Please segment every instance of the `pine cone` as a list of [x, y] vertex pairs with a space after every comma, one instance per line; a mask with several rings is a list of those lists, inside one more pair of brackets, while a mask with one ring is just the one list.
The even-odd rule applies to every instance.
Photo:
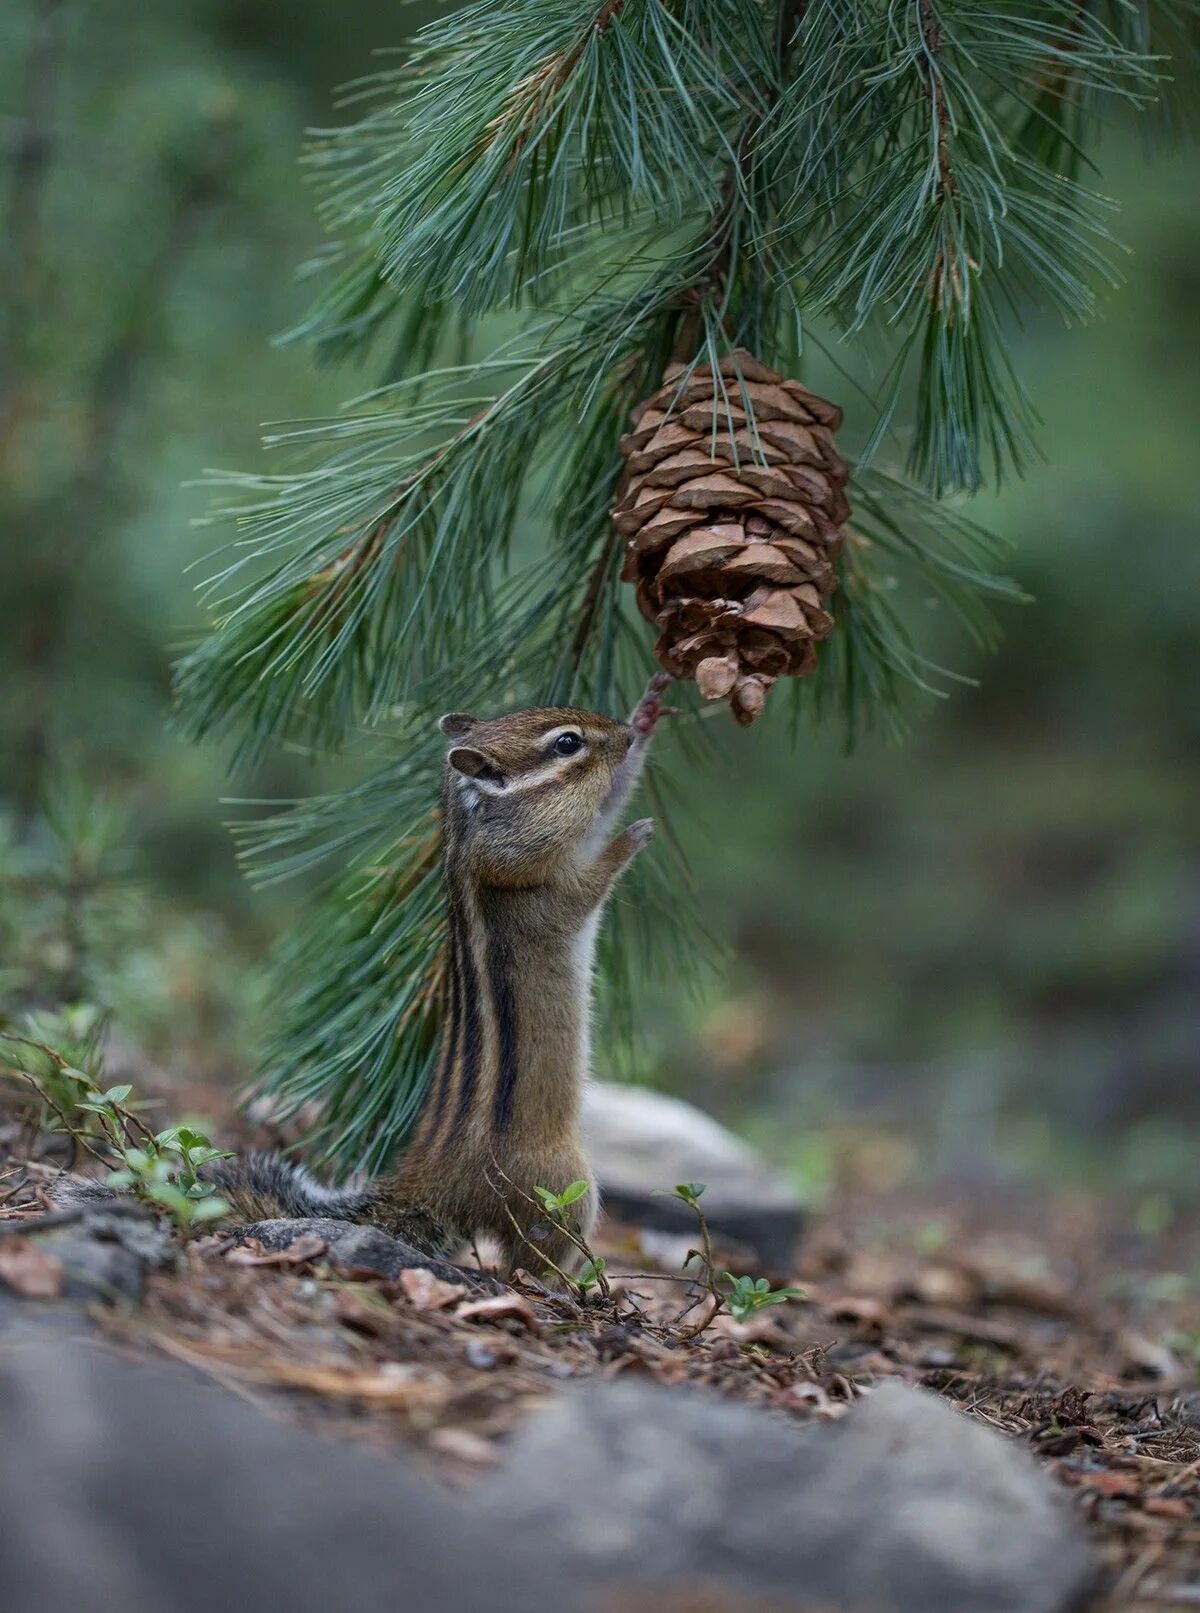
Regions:
[[614, 525], [627, 542], [623, 579], [635, 584], [639, 608], [661, 631], [654, 651], [663, 668], [678, 678], [693, 678], [705, 699], [729, 699], [735, 719], [746, 726], [761, 712], [769, 686], [781, 675], [805, 676], [816, 670], [816, 645], [834, 626], [827, 602], [837, 585], [833, 567], [850, 509], [843, 492], [849, 473], [833, 442], [842, 417], [838, 407], [778, 375], [740, 348], [719, 361], [723, 392], [708, 366], [695, 369], [681, 387], [682, 364], [668, 369], [663, 386], [633, 414], [634, 429], [619, 441], [626, 464], [614, 509]]

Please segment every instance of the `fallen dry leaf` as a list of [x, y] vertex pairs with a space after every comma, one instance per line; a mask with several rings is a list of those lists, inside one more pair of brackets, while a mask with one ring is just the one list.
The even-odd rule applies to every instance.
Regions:
[[510, 1292], [460, 1304], [455, 1314], [460, 1320], [492, 1323], [507, 1321], [513, 1321], [535, 1333], [541, 1330], [541, 1325], [530, 1304], [519, 1295]]
[[465, 1351], [466, 1359], [472, 1367], [481, 1370], [491, 1370], [509, 1363], [517, 1359], [519, 1353], [515, 1344], [507, 1338], [494, 1336], [472, 1336], [467, 1341]]
[[461, 1298], [463, 1291], [461, 1285], [443, 1281], [427, 1268], [416, 1267], [402, 1270], [399, 1277], [399, 1285], [412, 1306], [419, 1310], [440, 1310]]
[[62, 1267], [59, 1260], [47, 1252], [31, 1237], [18, 1236], [0, 1240], [0, 1279], [12, 1290], [23, 1297], [47, 1299], [59, 1297], [62, 1291]]

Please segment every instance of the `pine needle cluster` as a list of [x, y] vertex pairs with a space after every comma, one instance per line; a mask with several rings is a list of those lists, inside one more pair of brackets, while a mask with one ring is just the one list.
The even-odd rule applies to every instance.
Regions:
[[[1023, 467], [1036, 420], [1010, 356], [1014, 323], [1034, 309], [1084, 321], [1114, 276], [1111, 212], [1089, 160], [1106, 117], [1156, 100], [1176, 13], [1133, 0], [589, 0], [490, 0], [456, 9], [420, 32], [395, 65], [352, 88], [347, 123], [316, 135], [307, 156], [331, 243], [315, 265], [325, 279], [299, 335], [323, 357], [373, 365], [381, 383], [334, 416], [274, 433], [281, 471], [221, 480], [237, 539], [209, 585], [213, 632], [179, 667], [180, 709], [193, 736], [230, 736], [244, 765], [283, 742], [333, 752], [372, 734], [383, 763], [348, 793], [297, 803], [245, 832], [246, 853], [266, 877], [327, 870], [324, 903], [281, 947], [279, 1032], [267, 1053], [266, 1080], [286, 1110], [319, 1101], [316, 1147], [344, 1165], [376, 1167], [404, 1140], [428, 1080], [438, 1018], [442, 919], [434, 812], [438, 711], [566, 701], [620, 713], [649, 670], [650, 640], [622, 586], [610, 513], [630, 409], [659, 386], [672, 356], [714, 367], [737, 346], [796, 376], [818, 332], [869, 347], [882, 377], [849, 490], [855, 518], [838, 591], [838, 624], [817, 676], [794, 689], [799, 714], [894, 725], [912, 688], [943, 692], [951, 675], [930, 662], [911, 630], [911, 600], [936, 597], [977, 641], [993, 640], [993, 606], [1021, 598], [987, 533], [943, 500]], [[637, 955], [629, 924], [649, 930], [657, 899], [678, 906], [678, 859], [652, 859], [641, 877], [664, 885], [622, 905], [607, 950], [608, 981], [623, 1004]]]

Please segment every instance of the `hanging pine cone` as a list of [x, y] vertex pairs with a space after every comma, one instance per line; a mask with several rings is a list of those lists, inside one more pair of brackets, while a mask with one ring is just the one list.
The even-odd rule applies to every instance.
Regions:
[[833, 442], [842, 417], [836, 406], [778, 375], [740, 348], [719, 361], [723, 390], [708, 366], [696, 368], [680, 388], [681, 364], [668, 369], [663, 386], [633, 414], [634, 429], [619, 442], [627, 466], [614, 508], [615, 529], [628, 541], [622, 579], [636, 584], [639, 609], [661, 630], [655, 653], [663, 668], [678, 678], [693, 678], [705, 699], [729, 698], [734, 717], [745, 726], [761, 712], [769, 686], [781, 675], [807, 676], [817, 668], [816, 645], [834, 626], [827, 602], [837, 584], [833, 567], [850, 509], [843, 492], [849, 473]]

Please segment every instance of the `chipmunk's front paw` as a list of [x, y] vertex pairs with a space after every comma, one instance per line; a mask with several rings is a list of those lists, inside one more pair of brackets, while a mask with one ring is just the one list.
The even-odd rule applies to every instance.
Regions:
[[635, 851], [641, 849], [653, 838], [655, 831], [655, 820], [651, 818], [634, 821], [628, 828], [626, 832]]
[[630, 718], [630, 724], [637, 734], [647, 739], [652, 736], [659, 718], [670, 713], [670, 708], [664, 708], [661, 696], [673, 680], [670, 674], [660, 672], [652, 676], [642, 697]]

